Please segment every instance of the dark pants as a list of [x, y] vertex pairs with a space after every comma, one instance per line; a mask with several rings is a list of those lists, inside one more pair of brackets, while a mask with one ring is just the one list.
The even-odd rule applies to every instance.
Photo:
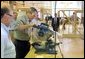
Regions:
[[23, 41], [15, 39], [15, 42], [14, 42], [16, 50], [16, 58], [24, 58], [30, 50], [30, 42], [28, 41]]

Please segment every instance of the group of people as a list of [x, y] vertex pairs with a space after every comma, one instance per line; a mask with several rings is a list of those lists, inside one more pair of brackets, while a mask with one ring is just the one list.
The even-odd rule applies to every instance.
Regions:
[[[25, 14], [21, 15], [22, 14], [18, 15], [15, 11], [14, 13], [13, 10], [11, 8], [3, 7], [1, 9], [1, 58], [24, 58], [30, 50], [31, 45], [30, 41], [31, 37], [31, 33], [34, 29], [36, 33], [36, 29], [32, 27], [35, 25], [40, 25], [40, 22], [38, 20], [38, 10], [37, 12], [36, 8], [32, 7], [28, 8], [28, 9]], [[52, 26], [54, 31], [58, 31], [58, 29], [54, 29], [59, 27], [59, 19], [58, 17], [57, 22], [55, 18], [53, 19], [51, 16], [52, 20]], [[76, 15], [76, 13], [73, 13], [73, 16], [71, 16], [72, 20], [72, 22], [74, 18], [77, 17], [78, 18]], [[21, 10], [20, 14], [22, 12]], [[11, 32], [11, 36], [10, 34]]]
[[[40, 24], [38, 20], [37, 21], [38, 17], [38, 11], [33, 7], [27, 8], [29, 9], [25, 12], [27, 13], [23, 15], [17, 16], [17, 13], [13, 12], [10, 8], [4, 7], [2, 8], [1, 9], [1, 58], [24, 58], [30, 50], [31, 45], [30, 42], [30, 38], [31, 40], [30, 35], [33, 29], [34, 24], [35, 25], [39, 25]], [[15, 15], [16, 16], [18, 17], [16, 19]], [[11, 37], [10, 35], [11, 32]], [[13, 16], [14, 14], [15, 16]], [[17, 20], [14, 20], [15, 19]]]

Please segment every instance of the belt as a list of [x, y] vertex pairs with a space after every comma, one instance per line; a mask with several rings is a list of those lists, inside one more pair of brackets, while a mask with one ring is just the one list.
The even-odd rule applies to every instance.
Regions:
[[29, 42], [29, 39], [28, 41], [24, 40], [14, 39], [21, 42]]

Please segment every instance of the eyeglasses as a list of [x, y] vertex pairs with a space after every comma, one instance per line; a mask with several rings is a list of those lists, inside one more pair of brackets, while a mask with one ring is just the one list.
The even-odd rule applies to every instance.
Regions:
[[7, 14], [7, 15], [12, 16], [11, 14]]

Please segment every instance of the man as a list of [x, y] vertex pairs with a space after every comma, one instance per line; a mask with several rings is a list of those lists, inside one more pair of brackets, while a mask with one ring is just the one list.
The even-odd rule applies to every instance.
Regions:
[[[28, 30], [28, 35], [30, 36], [31, 45], [33, 42], [38, 42], [39, 41], [40, 42], [39, 38], [38, 38], [37, 29], [33, 27]], [[31, 11], [34, 12], [34, 16], [33, 19], [30, 19], [29, 15], [28, 15], [29, 20], [32, 20], [29, 22], [29, 24], [35, 24], [37, 27], [39, 25], [42, 23], [39, 21], [39, 18], [38, 18], [38, 11], [34, 7], [30, 7], [30, 9]], [[29, 13], [28, 14], [29, 14]]]
[[[23, 13], [24, 15], [22, 15], [17, 17], [16, 24], [15, 24], [15, 34], [14, 34], [14, 37], [15, 37], [15, 42], [14, 43], [16, 48], [16, 56], [17, 58], [24, 58], [30, 50], [30, 42], [29, 41], [30, 40], [30, 36], [29, 36], [31, 31], [32, 26], [35, 24], [33, 22], [31, 22], [34, 18], [35, 17], [35, 11], [31, 8], [28, 9], [28, 11], [26, 12], [26, 15]], [[26, 16], [27, 15], [27, 16]]]
[[13, 43], [14, 41], [14, 30], [15, 22], [17, 18], [17, 14], [18, 16], [17, 12], [14, 11], [13, 14], [13, 19], [10, 24], [10, 28], [9, 31], [10, 29], [10, 33], [12, 40]]
[[73, 12], [73, 15], [70, 17], [72, 21], [77, 21], [81, 18], [78, 17], [76, 12]]
[[10, 23], [12, 19], [10, 18], [12, 17], [10, 9], [6, 8], [8, 7], [4, 7], [2, 8], [1, 9], [1, 58], [15, 58], [16, 57], [15, 46], [13, 44], [9, 35], [9, 29], [8, 28]]
[[73, 33], [76, 33], [77, 25], [79, 22], [80, 18], [78, 17], [76, 12], [73, 12], [73, 14], [70, 18], [72, 22], [72, 24], [73, 22], [75, 27], [73, 29]]
[[58, 32], [59, 31], [60, 19], [62, 18], [58, 17], [57, 16], [56, 12], [55, 15], [57, 17], [52, 18], [52, 25], [51, 23], [53, 30]]

